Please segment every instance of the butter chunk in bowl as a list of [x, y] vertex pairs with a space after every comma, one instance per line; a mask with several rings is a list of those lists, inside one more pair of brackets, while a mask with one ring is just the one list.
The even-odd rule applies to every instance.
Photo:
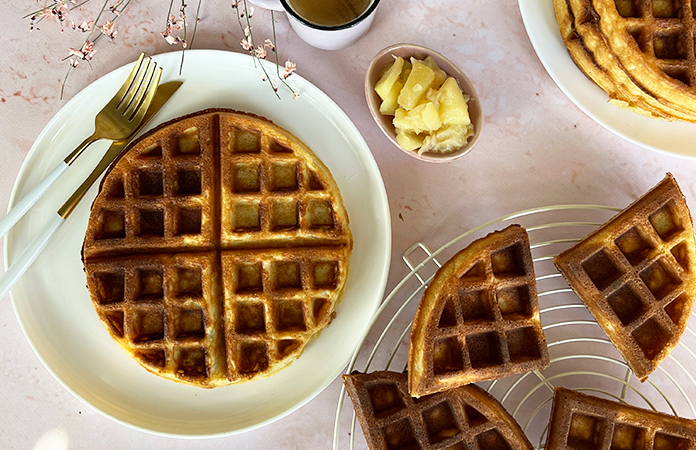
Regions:
[[424, 47], [410, 44], [398, 44], [380, 51], [372, 62], [366, 75], [365, 90], [368, 106], [377, 123], [388, 138], [404, 152], [419, 159], [434, 162], [446, 162], [463, 156], [474, 146], [479, 137], [483, 121], [480, 103], [471, 82], [454, 64], [438, 53]]

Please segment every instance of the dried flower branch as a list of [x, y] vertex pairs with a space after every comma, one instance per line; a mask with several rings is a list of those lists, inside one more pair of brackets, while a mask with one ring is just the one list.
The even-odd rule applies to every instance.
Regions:
[[[95, 44], [104, 35], [113, 43], [119, 34], [115, 23], [133, 0], [104, 0], [94, 20], [84, 20], [78, 25], [69, 17], [71, 12], [88, 4], [90, 0], [50, 0], [47, 5], [24, 16], [30, 20], [30, 30], [39, 30], [38, 24], [46, 19], [52, 19], [60, 24], [61, 30], [68, 28], [73, 31], [85, 33], [86, 37], [79, 48], [68, 47], [68, 55], [62, 60], [70, 63], [61, 86], [61, 99], [71, 71], [82, 61], [90, 63], [97, 51]], [[281, 71], [276, 50], [276, 39], [275, 18], [271, 10], [271, 18], [273, 33], [272, 40], [266, 39], [260, 46], [254, 43], [251, 21], [255, 8], [244, 0], [232, 0], [232, 7], [236, 13], [238, 23], [244, 34], [241, 44], [254, 60], [255, 64], [257, 60], [266, 59], [270, 50], [274, 55], [277, 77], [292, 93], [295, 99], [299, 94], [285, 81], [296, 69], [295, 64], [287, 60]], [[176, 12], [174, 0], [170, 0], [164, 32], [159, 33], [169, 45], [182, 45], [182, 55], [180, 73], [183, 67], [185, 51], [192, 47], [200, 18], [200, 11], [202, 0], [198, 0], [195, 17], [195, 21], [189, 40], [189, 30], [186, 11], [186, 0], [181, 0]], [[263, 72], [260, 77], [269, 83], [279, 98], [277, 81], [269, 76], [263, 64], [259, 64]]]
[[[244, 36], [240, 43], [243, 49], [249, 52], [250, 56], [254, 59], [255, 65], [258, 60], [267, 59], [267, 50], [270, 50], [274, 55], [277, 78], [292, 92], [293, 98], [298, 98], [299, 94], [285, 81], [296, 69], [295, 64], [288, 60], [285, 64], [285, 69], [281, 77], [276, 48], [276, 34], [274, 13], [271, 9], [272, 36], [274, 41], [267, 39], [260, 45], [256, 45], [253, 38], [251, 19], [254, 13], [254, 9], [253, 5], [248, 5], [245, 0], [232, 0], [231, 7], [235, 10], [240, 28], [243, 32]], [[278, 85], [275, 79], [271, 78], [267, 72], [263, 64], [258, 63], [262, 71], [261, 80], [269, 82], [277, 97], [280, 98], [278, 91]], [[287, 67], [291, 67], [290, 71]]]

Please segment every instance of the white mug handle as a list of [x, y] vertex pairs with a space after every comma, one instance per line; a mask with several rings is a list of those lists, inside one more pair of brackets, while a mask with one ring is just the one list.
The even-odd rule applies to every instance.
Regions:
[[279, 0], [249, 0], [250, 3], [261, 8], [268, 9], [276, 11], [285, 11], [281, 4]]

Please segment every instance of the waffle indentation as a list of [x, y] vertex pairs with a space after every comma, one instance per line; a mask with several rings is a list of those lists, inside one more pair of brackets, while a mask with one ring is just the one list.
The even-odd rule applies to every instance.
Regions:
[[622, 423], [615, 423], [611, 446], [610, 450], [630, 450], [642, 448], [646, 448], [646, 429]]
[[241, 302], [237, 304], [236, 311], [236, 319], [237, 317], [236, 329], [237, 333], [244, 334], [249, 334], [265, 332], [266, 331], [264, 307], [264, 304], [259, 302]]
[[96, 289], [97, 299], [100, 304], [118, 303], [124, 301], [125, 278], [125, 274], [122, 270], [117, 272], [111, 272], [99, 273], [95, 275], [96, 285]]
[[259, 192], [261, 187], [260, 180], [260, 166], [256, 163], [240, 163], [233, 166], [233, 187], [235, 192], [243, 193], [250, 192]]
[[486, 274], [485, 265], [483, 261], [478, 261], [461, 275], [460, 278], [463, 282], [470, 282], [481, 281], [486, 278]]
[[514, 363], [537, 360], [541, 357], [535, 329], [531, 327], [524, 327], [511, 330], [505, 332], [505, 339], [507, 343], [510, 360]]
[[175, 324], [174, 325], [174, 338], [180, 340], [190, 338], [203, 338], [205, 335], [204, 319], [202, 309], [199, 307], [193, 307], [191, 308], [182, 308], [177, 311]]
[[298, 166], [296, 162], [282, 162], [281, 161], [270, 164], [269, 177], [270, 184], [269, 189], [272, 191], [293, 191], [298, 189]]
[[532, 314], [529, 293], [529, 289], [527, 285], [521, 285], [508, 288], [498, 289], [497, 294], [497, 303], [504, 320], [505, 319], [511, 319], [528, 318]]
[[641, 11], [640, 7], [635, 3], [640, 0], [615, 0], [616, 8], [619, 14], [623, 17], [639, 17]]
[[176, 230], [175, 235], [179, 236], [184, 235], [197, 235], [201, 234], [202, 226], [202, 209], [198, 206], [193, 208], [182, 208], [178, 210], [176, 224]]
[[632, 288], [628, 285], [621, 286], [622, 287], [607, 298], [608, 304], [615, 313], [623, 325], [628, 325], [643, 314], [647, 309], [647, 307], [638, 295], [636, 295]]
[[512, 450], [509, 444], [497, 429], [491, 429], [487, 431], [476, 436], [476, 440], [480, 449], [493, 450]]
[[691, 265], [690, 254], [687, 243], [684, 241], [678, 244], [671, 249], [671, 252], [677, 262], [686, 273], [690, 273]]
[[161, 209], [140, 209], [138, 216], [138, 231], [136, 234], [139, 236], [151, 236], [160, 237], [164, 236], [164, 226], [165, 228], [164, 211]]
[[332, 203], [330, 201], [319, 199], [310, 199], [307, 203], [306, 220], [309, 227], [314, 229], [321, 228], [331, 228], [334, 224]]
[[500, 366], [503, 362], [503, 358], [501, 344], [501, 340], [499, 336], [496, 332], [488, 332], [465, 337], [466, 343], [471, 362], [472, 368], [483, 368], [493, 366]]
[[655, 229], [655, 230], [662, 239], [667, 242], [675, 235], [684, 229], [683, 228], [674, 212], [674, 206], [671, 201], [649, 216], [649, 220]]
[[136, 298], [137, 300], [160, 299], [163, 297], [163, 273], [161, 269], [142, 269], [137, 271], [138, 277], [138, 285]]
[[391, 383], [381, 383], [367, 386], [367, 391], [370, 399], [374, 416], [379, 419], [390, 416], [400, 411], [405, 408], [403, 401], [399, 393], [398, 388], [395, 384]]
[[275, 231], [280, 230], [297, 228], [299, 224], [298, 215], [298, 209], [297, 200], [290, 198], [286, 199], [278, 199], [272, 202], [270, 212], [270, 222], [271, 230]]
[[202, 297], [202, 277], [200, 268], [177, 268], [174, 280], [174, 291], [176, 292], [175, 296], [179, 296]]
[[315, 324], [320, 324], [328, 321], [331, 309], [331, 303], [328, 299], [318, 298], [313, 300], [312, 307], [312, 311]]
[[151, 366], [157, 368], [161, 368], [165, 366], [166, 359], [164, 350], [160, 349], [153, 349], [151, 350], [141, 350], [136, 352], [135, 355], [141, 362], [148, 366]]
[[177, 136], [178, 145], [177, 149], [179, 154], [188, 155], [199, 155], [201, 151], [198, 130], [196, 127], [192, 127], [185, 130]]
[[491, 254], [491, 263], [493, 274], [498, 278], [517, 276], [524, 276], [525, 274], [524, 262], [523, 261], [521, 244], [517, 243], [509, 247], [498, 251]]
[[667, 268], [668, 267], [659, 260], [652, 264], [640, 273], [640, 277], [650, 290], [657, 300], [661, 300], [668, 295], [681, 284], [681, 280]]
[[457, 320], [456, 309], [454, 303], [455, 299], [451, 297], [446, 300], [441, 314], [438, 323], [438, 328], [443, 328], [452, 327], [457, 325]]
[[678, 31], [670, 32], [665, 31], [663, 32], [655, 33], [653, 40], [654, 51], [657, 58], [664, 60], [681, 60], [686, 59], [687, 51], [681, 36], [682, 32]]
[[431, 444], [436, 444], [457, 435], [461, 432], [454, 417], [451, 407], [447, 402], [442, 402], [424, 411], [422, 415], [423, 420], [427, 434], [428, 439]]
[[415, 437], [413, 427], [409, 419], [405, 418], [398, 421], [387, 425], [382, 429], [387, 445], [387, 449], [414, 449], [419, 447]]
[[292, 331], [306, 331], [307, 327], [305, 321], [304, 304], [302, 301], [292, 300], [280, 300], [275, 303], [274, 307], [275, 311], [276, 329], [281, 332]]
[[463, 369], [463, 360], [461, 344], [456, 337], [447, 337], [449, 338], [442, 339], [434, 343], [433, 356], [433, 369], [435, 375], [446, 374], [446, 373], [459, 371]]
[[98, 219], [101, 225], [95, 238], [96, 240], [106, 239], [125, 238], [126, 234], [125, 223], [125, 213], [121, 210], [101, 210]]
[[314, 261], [312, 265], [312, 284], [314, 288], [321, 289], [333, 289], [336, 287], [338, 278], [339, 270], [338, 261], [330, 260], [321, 260], [317, 261]]
[[204, 378], [206, 375], [206, 354], [205, 350], [199, 347], [192, 347], [190, 348], [184, 348], [179, 351], [177, 362], [177, 374], [187, 378]]
[[321, 191], [325, 190], [325, 186], [315, 172], [311, 171], [310, 170], [309, 177], [309, 186], [308, 186], [310, 191]]
[[163, 184], [163, 175], [161, 170], [142, 169], [136, 172], [137, 188], [137, 196], [144, 197], [149, 197], [162, 196], [164, 191]]
[[662, 349], [669, 340], [670, 335], [656, 320], [651, 318], [639, 327], [634, 330], [632, 334], [633, 337], [647, 358], [651, 360], [658, 356]]
[[622, 275], [621, 271], [617, 268], [615, 264], [611, 259], [606, 250], [600, 250], [581, 264], [585, 272], [598, 290], [602, 291], [608, 287]]
[[254, 201], [255, 202], [237, 202], [234, 206], [232, 217], [232, 230], [243, 232], [250, 231], [257, 231], [261, 230], [261, 212], [259, 203]]
[[462, 311], [462, 317], [465, 322], [484, 320], [494, 320], [494, 315], [491, 306], [489, 303], [487, 292], [484, 290], [468, 290], [460, 287], [458, 300]]
[[465, 405], [465, 414], [468, 425], [472, 428], [477, 427], [484, 424], [489, 421], [483, 414], [476, 409], [470, 405]]
[[656, 432], [655, 436], [654, 447], [655, 450], [679, 450], [692, 448], [694, 442], [684, 438], [676, 436], [670, 435], [660, 432]]
[[679, 18], [680, 14], [681, 6], [681, 1], [677, 0], [653, 0], [652, 5], [652, 13], [655, 18]]
[[246, 130], [237, 130], [232, 151], [235, 153], [261, 153], [261, 141], [259, 133]]
[[240, 345], [239, 357], [238, 358], [239, 372], [243, 374], [250, 374], [266, 370], [268, 366], [268, 350], [265, 344], [261, 342], [250, 341], [248, 342], [242, 342]]
[[686, 306], [689, 301], [686, 294], [681, 294], [680, 296], [671, 302], [665, 307], [665, 311], [668, 315], [672, 321], [674, 323], [679, 326], [686, 320], [688, 320], [688, 316], [685, 312]]
[[273, 285], [276, 290], [290, 289], [297, 290], [302, 289], [301, 266], [299, 262], [291, 261], [277, 261], [272, 264], [271, 275]]
[[645, 260], [645, 259], [653, 247], [644, 237], [642, 231], [635, 227], [634, 227], [615, 240], [615, 243], [632, 266], [636, 266]]
[[299, 340], [291, 339], [282, 339], [277, 342], [277, 351], [280, 357], [285, 357], [293, 353], [299, 349], [303, 343]]
[[175, 194], [185, 196], [192, 195], [200, 195], [202, 191], [201, 186], [201, 173], [200, 169], [182, 169], [177, 172], [177, 177], [175, 185]]
[[602, 446], [602, 440], [605, 425], [603, 419], [578, 413], [573, 413], [571, 420], [567, 444], [570, 449], [600, 450]]
[[113, 333], [120, 338], [124, 337], [124, 312], [119, 310], [115, 310], [111, 311], [105, 311], [104, 316]]
[[237, 280], [235, 293], [242, 293], [261, 292], [263, 289], [263, 285], [262, 281], [263, 277], [263, 268], [261, 263], [242, 263], [237, 266]]
[[104, 194], [107, 198], [114, 199], [121, 199], [125, 198], [125, 190], [123, 180], [121, 177], [117, 177], [105, 183], [103, 189]]
[[134, 342], [138, 342], [160, 340], [164, 338], [164, 310], [160, 307], [150, 309], [136, 310], [131, 317], [132, 338]]

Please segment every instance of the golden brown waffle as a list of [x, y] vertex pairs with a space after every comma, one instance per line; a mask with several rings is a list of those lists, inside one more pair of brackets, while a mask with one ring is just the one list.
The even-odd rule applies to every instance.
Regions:
[[83, 249], [88, 285], [94, 306], [112, 337], [135, 359], [154, 374], [203, 387], [214, 387], [266, 377], [288, 365], [301, 354], [306, 344], [331, 322], [345, 285], [352, 242], [348, 220], [337, 185], [322, 162], [294, 136], [263, 118], [227, 110], [207, 110], [166, 123], [129, 146], [107, 173], [93, 205]]
[[496, 399], [476, 385], [463, 386], [417, 399], [409, 395], [406, 374], [384, 371], [367, 374], [354, 373], [342, 376], [370, 450], [394, 449], [511, 450], [532, 450], [532, 446], [517, 423]]
[[696, 448], [696, 421], [652, 411], [584, 394], [557, 386], [555, 392], [547, 442], [545, 450], [583, 449], [641, 450], [645, 449], [668, 450], [683, 450]]
[[695, 255], [696, 250], [691, 216], [685, 200], [673, 176], [668, 173], [666, 178], [650, 191], [590, 235], [555, 258], [554, 262], [570, 286], [583, 302], [639, 379], [644, 382], [678, 343], [686, 327], [696, 294]]
[[418, 397], [478, 381], [495, 379], [549, 366], [549, 358], [544, 334], [541, 326], [536, 284], [528, 236], [523, 227], [512, 225], [501, 231], [497, 231], [475, 241], [444, 264], [435, 275], [425, 292], [416, 311], [410, 335], [408, 360], [410, 395]]
[[[671, 120], [696, 121], [696, 91], [693, 87], [693, 42], [689, 43], [686, 37], [688, 30], [694, 26], [689, 4], [681, 5], [680, 1], [662, 0], [648, 1], [632, 0], [554, 0], [555, 11], [562, 37], [574, 62], [588, 77], [609, 94], [610, 100], [614, 103], [645, 115]], [[682, 59], [671, 59], [671, 53], [684, 53]], [[684, 45], [690, 45], [690, 54], [679, 49]], [[689, 19], [680, 21], [679, 14], [688, 14]], [[677, 43], [672, 37], [683, 32]]]

